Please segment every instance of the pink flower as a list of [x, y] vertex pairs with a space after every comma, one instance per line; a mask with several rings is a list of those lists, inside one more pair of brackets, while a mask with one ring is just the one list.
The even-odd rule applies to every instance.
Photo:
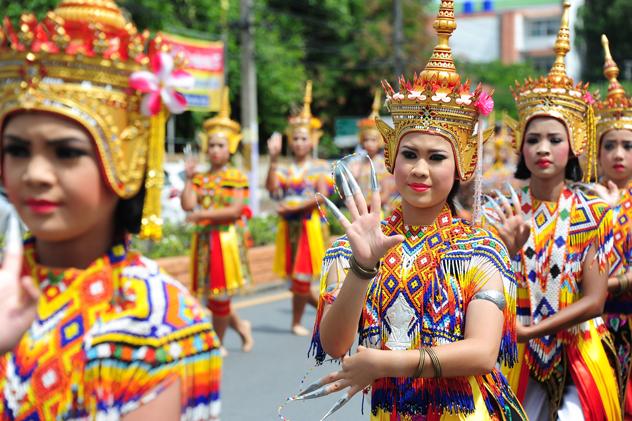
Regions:
[[586, 91], [586, 92], [583, 97], [583, 99], [589, 104], [587, 105], [591, 105], [595, 103], [595, 100], [591, 93], [588, 91]]
[[494, 107], [494, 102], [492, 96], [487, 93], [486, 91], [482, 91], [479, 96], [477, 101], [476, 101], [475, 105], [477, 109], [481, 115], [485, 116], [489, 115], [492, 111]]
[[187, 102], [185, 98], [178, 90], [194, 88], [194, 78], [188, 73], [182, 70], [174, 70], [173, 56], [163, 52], [154, 55], [151, 60], [152, 72], [148, 71], [141, 71], [135, 72], [130, 76], [129, 83], [130, 87], [146, 94], [143, 98], [141, 106], [141, 110], [143, 114], [152, 116], [158, 114], [163, 103], [171, 114], [180, 114], [186, 110]]

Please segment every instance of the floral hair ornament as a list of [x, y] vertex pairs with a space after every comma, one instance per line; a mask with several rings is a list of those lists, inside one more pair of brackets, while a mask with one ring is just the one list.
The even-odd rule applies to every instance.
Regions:
[[576, 84], [566, 71], [565, 58], [571, 47], [569, 26], [570, 2], [564, 1], [560, 28], [554, 46], [556, 59], [548, 75], [535, 79], [529, 78], [521, 86], [517, 81], [513, 93], [520, 119], [516, 121], [507, 116], [504, 121], [513, 131], [513, 147], [517, 154], [521, 152], [525, 130], [530, 121], [537, 117], [552, 117], [564, 122], [568, 131], [571, 150], [576, 157], [586, 154], [587, 168], [584, 175], [586, 181], [591, 179], [596, 173], [596, 142], [594, 110], [591, 104], [594, 100], [588, 91], [588, 84], [581, 83]]
[[129, 79], [129, 87], [144, 94], [141, 104], [141, 111], [143, 115], [150, 117], [149, 143], [148, 148], [147, 165], [148, 169], [145, 180], [146, 191], [145, 195], [140, 237], [158, 240], [162, 237], [161, 200], [161, 193], [164, 183], [164, 175], [163, 171], [165, 128], [169, 113], [174, 114], [182, 114], [187, 108], [187, 102], [185, 97], [177, 90], [190, 89], [194, 87], [194, 78], [188, 73], [180, 69], [174, 69], [174, 57], [165, 51], [158, 51], [151, 58], [151, 71], [143, 70], [132, 73]]
[[[162, 161], [163, 157], [164, 123], [168, 112], [178, 112], [185, 106], [176, 89], [189, 83], [182, 73], [173, 70], [173, 60], [164, 53], [150, 58], [149, 51], [163, 51], [162, 41], [158, 38], [150, 40], [148, 32], [139, 33], [134, 24], [127, 20], [113, 0], [61, 0], [56, 8], [39, 21], [33, 14], [26, 13], [21, 16], [17, 26], [5, 17], [0, 31], [0, 128], [9, 115], [26, 111], [36, 111], [56, 114], [76, 122], [86, 129], [94, 142], [98, 162], [106, 184], [121, 200], [135, 197], [144, 185], [147, 189], [143, 210], [141, 235], [146, 238], [159, 239], [161, 234], [160, 194], [163, 178]], [[149, 95], [143, 99], [141, 90]]]

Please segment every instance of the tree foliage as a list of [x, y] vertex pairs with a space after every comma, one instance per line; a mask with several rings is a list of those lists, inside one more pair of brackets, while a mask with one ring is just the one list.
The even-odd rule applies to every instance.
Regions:
[[584, 80], [594, 82], [601, 81], [604, 77], [602, 71], [604, 59], [601, 43], [601, 35], [605, 34], [609, 37], [611, 51], [615, 60], [623, 70], [626, 61], [632, 66], [632, 26], [632, 2], [628, 0], [586, 0], [579, 12], [578, 21], [576, 25], [577, 34], [576, 43], [582, 53], [582, 76]]

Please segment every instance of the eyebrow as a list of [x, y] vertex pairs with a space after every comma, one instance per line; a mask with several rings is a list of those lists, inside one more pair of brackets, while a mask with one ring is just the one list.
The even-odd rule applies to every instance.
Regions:
[[[71, 143], [77, 142], [82, 143], [86, 143], [87, 140], [76, 137], [69, 136], [71, 137], [65, 137], [57, 138], [46, 140], [46, 144], [54, 146], [55, 145]], [[30, 141], [24, 139], [16, 135], [8, 134], [4, 135], [4, 140], [20, 144], [30, 144]]]

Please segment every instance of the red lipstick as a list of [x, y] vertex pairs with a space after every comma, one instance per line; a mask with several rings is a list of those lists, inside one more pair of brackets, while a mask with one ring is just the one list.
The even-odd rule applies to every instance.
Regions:
[[625, 171], [625, 166], [622, 164], [615, 164], [614, 166], [613, 164], [613, 169], [618, 172], [622, 172]]
[[413, 190], [417, 192], [422, 193], [428, 191], [430, 188], [430, 186], [426, 184], [422, 183], [409, 183], [408, 186]]
[[545, 169], [551, 166], [552, 162], [550, 160], [542, 158], [537, 160], [536, 163], [537, 166], [543, 169]]
[[42, 199], [27, 199], [26, 204], [33, 213], [40, 214], [48, 214], [53, 212], [59, 207], [59, 203], [54, 202]]

